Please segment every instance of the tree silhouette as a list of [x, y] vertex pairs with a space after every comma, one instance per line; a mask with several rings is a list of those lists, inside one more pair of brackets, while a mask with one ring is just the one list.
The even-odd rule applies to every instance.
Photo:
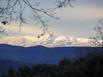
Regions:
[[64, 58], [63, 60], [59, 61], [59, 67], [63, 68], [70, 65], [71, 64], [71, 60], [67, 59], [69, 58]]
[[[93, 53], [89, 53], [87, 56], [83, 57], [82, 55], [82, 57], [75, 60], [64, 59], [58, 62], [60, 63], [56, 64], [36, 64], [32, 67], [25, 66], [21, 67], [17, 70], [14, 71], [11, 67], [6, 73], [2, 73], [2, 75], [0, 75], [0, 77], [103, 77], [103, 52], [97, 53], [99, 52], [91, 52]], [[61, 67], [62, 64], [62, 69]]]
[[5, 77], [16, 77], [16, 73], [15, 73], [14, 69], [10, 68], [7, 73], [7, 76]]
[[17, 72], [18, 77], [33, 77], [32, 73], [30, 68], [26, 66], [22, 67], [20, 67], [18, 73]]
[[101, 19], [100, 21], [99, 19], [100, 26], [95, 27], [96, 35], [97, 36], [91, 37], [92, 41], [91, 42], [95, 45], [99, 47], [103, 47], [103, 19]]
[[[69, 5], [71, 7], [72, 7], [71, 2], [71, 0], [55, 0], [55, 4], [53, 4], [53, 9], [52, 7], [46, 8], [40, 7], [40, 5], [43, 6], [40, 4], [42, 0], [41, 1], [31, 0], [0, 0], [0, 19], [2, 24], [4, 25], [14, 22], [19, 22], [19, 31], [21, 31], [21, 26], [26, 23], [28, 23], [25, 12], [26, 12], [27, 9], [30, 9], [30, 13], [32, 13], [32, 17], [31, 19], [33, 18], [34, 21], [32, 21], [36, 24], [40, 24], [42, 26], [40, 27], [43, 31], [43, 33], [46, 32], [50, 34], [50, 32], [49, 32], [47, 27], [46, 20], [42, 18], [45, 16], [56, 19], [59, 18], [55, 16], [55, 11], [56, 9], [65, 7]], [[41, 34], [40, 36], [37, 37], [40, 38]]]

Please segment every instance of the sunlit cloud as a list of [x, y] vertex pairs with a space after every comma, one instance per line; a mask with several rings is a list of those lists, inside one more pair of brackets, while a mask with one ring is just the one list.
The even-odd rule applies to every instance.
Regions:
[[[21, 25], [21, 31], [19, 31], [19, 25], [15, 23], [16, 24], [12, 23], [10, 24], [4, 25], [0, 24], [3, 28], [4, 27], [7, 32], [9, 32], [14, 33], [12, 32], [19, 34], [24, 34], [31, 35], [38, 34], [39, 31], [40, 33], [40, 28], [34, 25], [27, 24]], [[15, 33], [15, 35], [16, 35], [16, 34]]]
[[29, 46], [42, 45], [49, 47], [54, 47], [58, 46], [56, 47], [61, 46], [94, 46], [90, 43], [90, 39], [86, 38], [79, 38], [69, 37], [68, 35], [68, 37], [61, 35], [63, 36], [54, 36], [52, 37], [48, 35], [46, 35], [39, 39], [35, 36], [29, 36], [31, 35], [27, 36], [10, 36], [3, 38], [0, 39], [0, 44], [7, 44], [20, 46], [29, 47]]

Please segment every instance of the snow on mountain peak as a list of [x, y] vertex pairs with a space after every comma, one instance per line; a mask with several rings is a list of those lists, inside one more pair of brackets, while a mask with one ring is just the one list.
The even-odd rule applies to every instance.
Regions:
[[37, 36], [11, 36], [5, 37], [0, 39], [0, 44], [8, 44], [20, 46], [25, 46], [26, 47], [38, 45], [42, 45], [52, 47], [54, 47], [57, 46], [55, 47], [60, 46], [92, 46], [92, 44], [90, 44], [90, 39], [82, 38], [77, 38], [62, 36], [52, 36], [47, 34], [41, 37], [42, 38], [37, 38]]

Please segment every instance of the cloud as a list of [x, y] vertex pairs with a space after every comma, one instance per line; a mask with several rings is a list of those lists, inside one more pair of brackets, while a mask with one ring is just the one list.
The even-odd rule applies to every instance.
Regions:
[[50, 35], [46, 34], [46, 35], [42, 37], [39, 39], [35, 36], [29, 36], [31, 35], [27, 36], [11, 36], [5, 37], [0, 39], [0, 44], [8, 44], [20, 46], [26, 46], [24, 47], [39, 45], [43, 45], [48, 47], [49, 45], [49, 47], [64, 46], [92, 46], [90, 43], [90, 39], [84, 38], [76, 38], [72, 37], [60, 36], [53, 36], [51, 37]]
[[27, 35], [32, 35], [36, 34], [40, 32], [40, 28], [34, 25], [25, 24], [22, 26], [21, 27], [21, 32], [19, 32], [19, 26], [16, 22], [15, 24], [13, 23], [7, 25], [6, 26], [1, 24], [0, 25], [5, 28], [6, 32], [11, 35], [18, 35], [22, 34]]
[[56, 43], [63, 42], [65, 42], [63, 43], [68, 42], [68, 40], [66, 36], [59, 36], [56, 38], [55, 39], [53, 43], [55, 44]]

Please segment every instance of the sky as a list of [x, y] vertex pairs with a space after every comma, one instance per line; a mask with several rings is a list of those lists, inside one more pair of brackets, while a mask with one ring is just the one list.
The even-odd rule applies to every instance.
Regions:
[[[69, 7], [70, 6], [60, 9], [56, 10], [56, 16], [60, 18], [61, 19], [55, 20], [57, 19], [48, 18], [48, 20], [50, 20], [48, 23], [49, 26], [48, 27], [49, 31], [55, 35], [60, 35], [76, 37], [89, 38], [91, 36], [95, 35], [94, 27], [100, 25], [98, 22], [98, 20], [103, 18], [103, 0], [76, 0], [71, 2], [74, 7], [73, 8]], [[31, 35], [35, 34], [39, 32], [40, 32], [40, 30], [39, 26], [35, 26], [33, 22], [32, 22], [28, 24], [24, 24], [26, 25], [22, 26], [22, 30], [20, 33], [18, 30], [17, 23], [13, 23], [9, 25], [8, 25], [5, 27], [7, 32], [8, 32], [9, 36], [14, 36], [18, 35], [16, 36]], [[51, 5], [50, 4], [50, 0], [39, 0], [37, 1], [41, 1], [41, 6], [39, 7], [43, 6], [47, 8], [48, 7], [53, 6]], [[27, 8], [26, 10], [27, 12], [25, 14], [28, 20], [30, 21], [32, 20], [32, 16], [31, 19], [29, 19], [30, 15], [29, 16], [30, 12]], [[53, 0], [53, 1], [55, 5], [55, 0]], [[32, 3], [33, 0], [31, 0]], [[45, 15], [44, 18], [45, 20]]]

